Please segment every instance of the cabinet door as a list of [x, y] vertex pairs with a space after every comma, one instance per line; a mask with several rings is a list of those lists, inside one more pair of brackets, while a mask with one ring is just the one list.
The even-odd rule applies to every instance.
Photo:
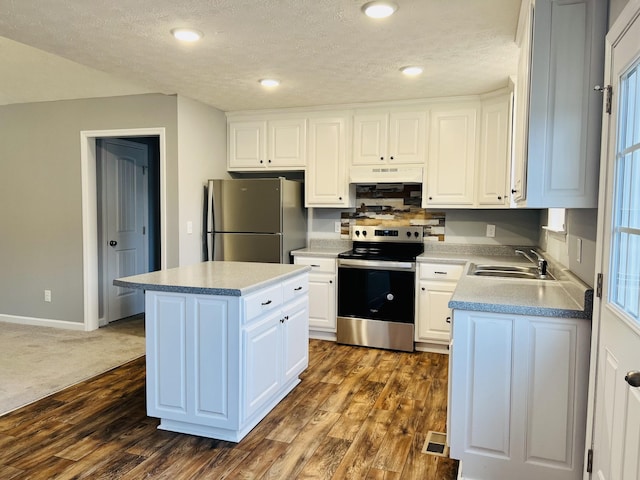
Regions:
[[531, 208], [563, 207], [568, 208], [597, 208], [601, 130], [603, 106], [601, 94], [594, 94], [593, 87], [602, 82], [604, 59], [604, 38], [607, 25], [607, 3], [599, 0], [536, 0], [532, 18], [532, 42], [529, 69], [523, 76], [530, 79], [528, 105], [528, 124], [526, 132], [526, 172], [517, 172], [516, 180], [526, 180], [526, 185], [514, 185], [516, 198], [524, 206]]
[[511, 95], [506, 95], [499, 98], [486, 101], [482, 104], [479, 168], [477, 175], [478, 181], [476, 192], [477, 205], [481, 207], [508, 207], [510, 194], [508, 193], [509, 185], [510, 145], [509, 139], [510, 125], [510, 113]]
[[354, 116], [354, 130], [353, 153], [352, 163], [355, 165], [378, 165], [387, 162], [389, 121], [389, 117], [387, 113], [377, 114], [358, 115]]
[[426, 112], [392, 112], [390, 115], [388, 161], [389, 163], [398, 164], [424, 164], [426, 159], [425, 148], [426, 140]]
[[447, 307], [456, 286], [455, 282], [419, 281], [418, 314], [416, 334], [416, 341], [424, 341], [448, 344], [450, 339], [451, 323], [452, 311]]
[[283, 352], [283, 384], [298, 376], [308, 365], [308, 349], [309, 327], [308, 303], [306, 298], [288, 305], [285, 310], [285, 314], [281, 323]]
[[321, 274], [309, 274], [309, 322], [310, 328], [331, 332], [336, 332], [336, 284], [335, 275]]
[[534, 5], [530, 1], [526, 6], [524, 22], [518, 32], [520, 52], [514, 96], [514, 113], [512, 171], [511, 193], [513, 202], [520, 202], [526, 200], [526, 166], [528, 153], [527, 148], [527, 137], [529, 126], [529, 104], [530, 80], [531, 41]]
[[245, 359], [243, 370], [244, 392], [244, 413], [241, 420], [245, 420], [257, 411], [277, 392], [281, 385], [282, 369], [282, 351], [280, 327], [280, 321], [283, 317], [282, 311], [278, 310], [253, 322], [243, 329], [243, 348]]
[[267, 166], [272, 167], [284, 168], [293, 167], [306, 167], [306, 120], [304, 119], [269, 120], [268, 127], [269, 134], [268, 149]]
[[228, 140], [229, 153], [228, 162], [228, 167], [230, 170], [237, 169], [260, 169], [266, 167], [266, 121], [248, 121], [246, 122], [231, 122], [228, 126], [229, 135]]
[[473, 205], [474, 199], [474, 173], [477, 145], [477, 136], [476, 125], [479, 108], [477, 104], [472, 104], [468, 108], [448, 109], [439, 107], [431, 111], [430, 145], [427, 163], [426, 180], [427, 190], [423, 200], [424, 206], [466, 206]]
[[349, 189], [346, 174], [346, 136], [347, 122], [346, 117], [333, 117], [331, 118], [313, 118], [309, 120], [309, 139], [308, 162], [305, 180], [305, 193], [306, 199], [305, 206], [310, 207], [344, 207], [349, 206], [350, 199], [348, 195]]
[[451, 428], [451, 457], [464, 461], [465, 477], [500, 478], [577, 480], [582, 478], [586, 422], [590, 324], [582, 319], [563, 319], [468, 311], [455, 311], [454, 316], [454, 353], [452, 359]]

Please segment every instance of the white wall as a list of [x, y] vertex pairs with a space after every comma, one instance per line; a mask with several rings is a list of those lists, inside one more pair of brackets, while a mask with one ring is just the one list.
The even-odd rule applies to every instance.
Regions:
[[[226, 117], [224, 112], [182, 96], [177, 98], [178, 156], [180, 160], [178, 167], [179, 185], [179, 266], [201, 262], [202, 216], [203, 188], [209, 178], [229, 178], [226, 169]], [[192, 232], [188, 233], [188, 223], [192, 224]]]

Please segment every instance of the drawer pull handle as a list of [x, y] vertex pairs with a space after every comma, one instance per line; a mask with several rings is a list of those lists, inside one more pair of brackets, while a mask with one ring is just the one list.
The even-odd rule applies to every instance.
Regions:
[[435, 274], [442, 275], [447, 275], [447, 272], [439, 271], [434, 271]]
[[319, 268], [321, 266], [318, 264], [311, 264], [311, 267], [315, 268]]
[[302, 290], [303, 287], [301, 286], [294, 288], [294, 291], [298, 291]]
[[446, 318], [446, 323], [449, 323], [450, 325], [451, 321], [451, 317], [449, 316], [447, 317]]
[[273, 301], [269, 300], [265, 302], [262, 302], [261, 305], [263, 305], [263, 306], [271, 304], [272, 302]]

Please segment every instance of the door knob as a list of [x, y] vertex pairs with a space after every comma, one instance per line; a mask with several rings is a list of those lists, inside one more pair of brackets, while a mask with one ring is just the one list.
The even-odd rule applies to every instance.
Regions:
[[117, 245], [117, 241], [113, 240], [112, 239], [109, 243], [110, 246], [115, 247]]
[[630, 386], [635, 387], [640, 387], [640, 371], [631, 371], [626, 374], [625, 379], [625, 380]]

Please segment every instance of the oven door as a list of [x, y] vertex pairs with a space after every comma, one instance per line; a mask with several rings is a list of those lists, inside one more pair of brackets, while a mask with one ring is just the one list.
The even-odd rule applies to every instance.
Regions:
[[338, 316], [403, 323], [414, 324], [415, 300], [415, 263], [410, 262], [377, 261], [365, 260], [338, 259]]

